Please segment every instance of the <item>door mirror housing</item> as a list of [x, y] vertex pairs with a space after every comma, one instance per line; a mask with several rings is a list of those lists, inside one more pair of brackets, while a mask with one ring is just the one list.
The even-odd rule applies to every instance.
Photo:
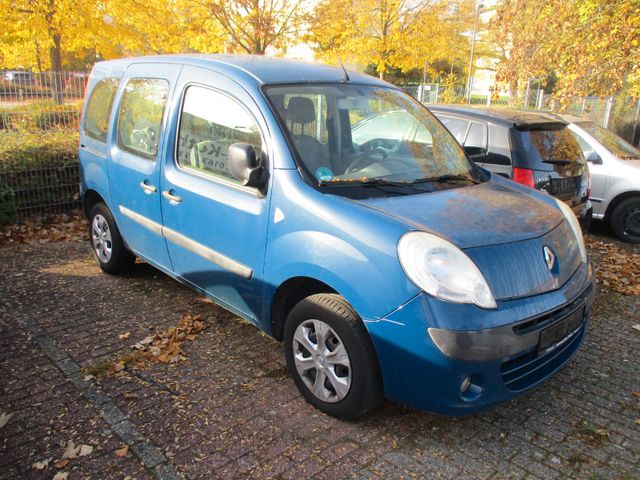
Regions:
[[263, 187], [265, 182], [264, 167], [259, 165], [255, 150], [252, 145], [244, 143], [234, 143], [228, 147], [228, 165], [231, 175], [238, 180], [241, 181], [243, 186], [259, 188]]
[[596, 152], [592, 150], [591, 152], [590, 150], [586, 156], [587, 163], [588, 162], [595, 164], [603, 164], [602, 159]]

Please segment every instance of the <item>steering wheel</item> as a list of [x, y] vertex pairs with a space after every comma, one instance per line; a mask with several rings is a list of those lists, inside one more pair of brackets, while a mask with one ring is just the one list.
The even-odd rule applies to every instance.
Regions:
[[387, 152], [381, 148], [373, 148], [354, 160], [350, 165], [346, 168], [345, 173], [350, 173], [358, 169], [357, 167], [370, 157], [375, 154], [381, 154], [383, 159], [387, 157]]

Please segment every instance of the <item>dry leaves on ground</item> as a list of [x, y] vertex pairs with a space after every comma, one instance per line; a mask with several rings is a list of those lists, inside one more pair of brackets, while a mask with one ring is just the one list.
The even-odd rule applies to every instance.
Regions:
[[191, 341], [195, 340], [200, 333], [207, 327], [201, 315], [194, 316], [187, 312], [184, 312], [178, 325], [167, 329], [153, 336], [147, 337], [133, 346], [141, 356], [141, 360], [145, 361], [155, 361], [165, 363], [175, 363], [181, 360], [187, 360], [181, 346], [185, 340]]
[[115, 450], [115, 454], [117, 457], [121, 457], [121, 458], [126, 456], [128, 452], [128, 448], [129, 448], [126, 444], [125, 446], [119, 449]]
[[605, 290], [612, 290], [625, 295], [640, 295], [640, 254], [629, 251], [619, 248], [616, 244], [587, 237], [586, 243], [594, 259], [594, 264], [597, 282], [600, 287]]
[[0, 415], [0, 428], [3, 428], [13, 416], [13, 413], [9, 413], [3, 412]]
[[96, 376], [108, 375], [121, 372], [129, 365], [143, 367], [150, 363], [158, 362], [163, 363], [176, 363], [187, 359], [181, 347], [183, 341], [194, 341], [200, 333], [206, 329], [206, 323], [201, 315], [194, 315], [184, 312], [177, 326], [168, 328], [161, 332], [144, 338], [132, 346], [133, 352], [120, 357], [114, 362], [101, 362], [86, 369], [86, 373]]
[[72, 214], [63, 214], [46, 217], [41, 217], [30, 219], [26, 219], [22, 224], [5, 226], [0, 228], [0, 245], [25, 243], [32, 244], [42, 244], [68, 240], [83, 241], [88, 238], [88, 232], [87, 219], [79, 212]]

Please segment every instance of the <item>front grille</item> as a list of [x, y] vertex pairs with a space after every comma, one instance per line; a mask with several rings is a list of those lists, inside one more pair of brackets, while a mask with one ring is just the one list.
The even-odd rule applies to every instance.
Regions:
[[[512, 391], [517, 392], [524, 390], [540, 382], [553, 373], [566, 363], [577, 350], [584, 335], [586, 323], [583, 319], [583, 324], [577, 332], [569, 341], [547, 354], [542, 356], [538, 356], [536, 351], [531, 352], [524, 355], [508, 361], [502, 364], [501, 371], [503, 381], [506, 388]], [[586, 321], [588, 314], [587, 308], [583, 317]]]
[[593, 284], [590, 284], [579, 297], [569, 304], [553, 312], [542, 315], [519, 323], [513, 326], [513, 330], [516, 335], [524, 335], [529, 333], [534, 330], [543, 328], [559, 320], [568, 316], [575, 311], [583, 306], [587, 298], [591, 295], [594, 288]]
[[575, 177], [557, 178], [553, 178], [552, 177], [549, 194], [554, 195], [572, 192], [576, 192], [579, 188], [581, 180], [581, 176], [573, 176]]

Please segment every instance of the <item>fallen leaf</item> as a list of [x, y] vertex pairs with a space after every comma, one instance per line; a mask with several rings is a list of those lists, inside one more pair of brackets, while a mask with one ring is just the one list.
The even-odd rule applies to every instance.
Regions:
[[130, 332], [125, 332], [127, 333], [119, 334], [118, 336], [119, 340], [125, 340], [129, 338], [131, 334]]
[[635, 397], [640, 398], [640, 391], [635, 391], [637, 392], [632, 392], [632, 395]]
[[128, 400], [133, 399], [137, 399], [138, 397], [138, 395], [134, 393], [128, 392], [124, 392], [123, 395], [124, 398]]
[[115, 373], [122, 371], [125, 367], [124, 362], [118, 362], [114, 364], [113, 369]]
[[0, 428], [3, 428], [13, 416], [13, 413], [8, 413], [2, 412], [4, 413], [0, 414]]
[[48, 459], [43, 460], [33, 463], [32, 468], [36, 470], [43, 470], [47, 468], [52, 458], [48, 458]]
[[53, 480], [67, 480], [68, 476], [68, 473], [66, 472], [57, 472], [55, 476], [54, 475]]
[[640, 324], [635, 324], [637, 325], [633, 325], [632, 328], [638, 331], [640, 331]]
[[125, 446], [119, 449], [115, 450], [115, 455], [118, 457], [125, 457], [128, 453], [128, 448], [129, 448], [126, 444]]
[[91, 454], [93, 450], [93, 448], [92, 446], [83, 444], [83, 445], [80, 446], [80, 450], [79, 451], [78, 456], [83, 457], [81, 456], [86, 456]]
[[76, 447], [72, 439], [67, 442], [67, 448], [66, 450], [63, 454], [62, 459], [70, 459], [77, 458], [79, 452], [81, 447], [80, 446]]
[[61, 469], [65, 467], [69, 462], [71, 460], [67, 459], [63, 458], [64, 459], [60, 459], [55, 462], [54, 465], [56, 468]]
[[90, 381], [96, 377], [93, 375], [85, 375], [83, 379], [87, 382]]

